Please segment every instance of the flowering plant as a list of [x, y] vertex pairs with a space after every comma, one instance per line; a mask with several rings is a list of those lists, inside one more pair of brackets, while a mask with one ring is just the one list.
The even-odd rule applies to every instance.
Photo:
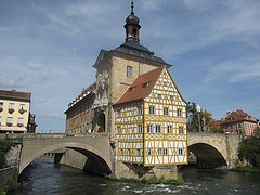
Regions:
[[9, 108], [9, 113], [12, 114], [13, 114], [14, 110], [13, 108]]
[[19, 127], [23, 127], [24, 126], [23, 123], [17, 123], [18, 128]]
[[6, 122], [6, 126], [11, 127], [12, 125], [12, 123], [10, 122]]
[[21, 114], [24, 114], [26, 110], [24, 109], [20, 109], [17, 111]]

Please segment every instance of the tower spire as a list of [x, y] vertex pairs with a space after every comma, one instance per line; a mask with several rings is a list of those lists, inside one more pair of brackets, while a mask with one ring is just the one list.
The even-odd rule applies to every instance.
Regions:
[[134, 3], [133, 0], [132, 0], [131, 5], [131, 15], [134, 15], [134, 9], [133, 11], [134, 7]]

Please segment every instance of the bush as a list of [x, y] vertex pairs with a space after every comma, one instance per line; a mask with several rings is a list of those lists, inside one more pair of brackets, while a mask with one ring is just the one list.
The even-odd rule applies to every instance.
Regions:
[[241, 140], [243, 141], [239, 143], [238, 152], [238, 156], [241, 161], [245, 159], [249, 161], [251, 166], [256, 168], [260, 169], [260, 139], [255, 137], [250, 137], [246, 139]]
[[5, 154], [8, 153], [12, 146], [14, 146], [14, 144], [13, 143], [9, 141], [8, 137], [7, 136], [4, 140], [0, 140], [0, 168], [4, 168], [5, 164]]

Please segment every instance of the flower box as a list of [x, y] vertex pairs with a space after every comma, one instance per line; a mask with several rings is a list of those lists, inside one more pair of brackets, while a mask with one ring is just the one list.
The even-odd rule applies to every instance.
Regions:
[[12, 108], [9, 108], [9, 113], [12, 114], [14, 113], [12, 112], [16, 111]]
[[23, 114], [27, 111], [24, 109], [20, 109], [17, 111], [21, 114]]
[[18, 128], [19, 127], [23, 127], [25, 125], [22, 123], [17, 123]]
[[6, 122], [6, 126], [11, 127], [12, 125], [12, 123], [10, 122]]

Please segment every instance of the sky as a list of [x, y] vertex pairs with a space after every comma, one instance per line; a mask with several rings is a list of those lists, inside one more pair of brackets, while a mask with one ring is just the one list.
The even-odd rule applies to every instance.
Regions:
[[[20, 0], [0, 0], [0, 89], [31, 92], [31, 105], [30, 112], [36, 115], [37, 131], [49, 132], [51, 128], [55, 132], [65, 132], [65, 112], [69, 103], [76, 99], [82, 90], [95, 81], [95, 68], [92, 67], [101, 49], [112, 50], [116, 48], [125, 41], [125, 20], [130, 13], [131, 0]], [[215, 119], [225, 118], [226, 112], [242, 108], [250, 115], [260, 119], [260, 0], [135, 0], [134, 13], [140, 18], [141, 30], [141, 44], [146, 47], [171, 65], [170, 72], [182, 95], [186, 102], [195, 102], [212, 114]]]

